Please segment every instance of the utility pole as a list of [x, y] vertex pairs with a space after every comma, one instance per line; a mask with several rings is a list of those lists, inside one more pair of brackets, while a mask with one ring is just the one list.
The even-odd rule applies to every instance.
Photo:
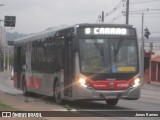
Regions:
[[[3, 61], [5, 61], [5, 49], [3, 52], [4, 56]], [[4, 6], [4, 4], [0, 3], [0, 7]], [[5, 62], [3, 62], [3, 67], [5, 67]], [[2, 29], [0, 29], [0, 32], [2, 32]], [[2, 40], [1, 42], [0, 40], [1, 43], [0, 44], [2, 44]], [[0, 48], [1, 50], [2, 48], [3, 47]], [[1, 19], [0, 22], [2, 21]], [[2, 45], [2, 46], [3, 46], [4, 45]], [[0, 67], [1, 67], [1, 66], [0, 65]]]
[[144, 45], [144, 30], [143, 32], [144, 28], [144, 13], [142, 13], [142, 37], [141, 35], [142, 43], [142, 77], [144, 80], [144, 50], [145, 52]]
[[130, 23], [129, 22], [129, 0], [127, 0], [126, 3], [126, 24]]
[[102, 22], [104, 22], [104, 11], [102, 11]]
[[5, 70], [6, 64], [5, 63], [6, 59], [6, 55], [5, 46], [3, 50], [4, 50], [4, 61], [3, 59], [4, 63], [3, 61], [4, 72]]
[[144, 30], [143, 32], [144, 26], [143, 27], [144, 23], [144, 13], [142, 13], [142, 37], [141, 35], [143, 46], [144, 44]]
[[9, 61], [10, 57], [9, 50], [9, 46], [7, 46], [7, 51], [8, 49], [7, 54], [7, 69], [9, 72], [10, 68], [9, 70], [10, 66]]

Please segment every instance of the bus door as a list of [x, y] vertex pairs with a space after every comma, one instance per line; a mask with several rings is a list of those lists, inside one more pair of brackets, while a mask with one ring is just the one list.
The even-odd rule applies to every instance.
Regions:
[[20, 68], [21, 64], [21, 47], [17, 47], [16, 50], [16, 56], [14, 57], [16, 57], [15, 61], [16, 59], [15, 64], [15, 73], [17, 74], [16, 77], [17, 78], [16, 81], [15, 87], [20, 88], [20, 84], [21, 74], [21, 66]]
[[17, 77], [15, 87], [20, 88], [18, 89], [22, 89], [22, 79], [23, 69], [23, 65], [25, 65], [25, 47], [24, 46], [20, 46], [16, 48], [17, 52], [16, 50], [17, 55], [16, 53], [16, 57], [15, 61], [16, 59], [15, 63], [16, 61], [15, 66], [15, 71], [17, 75], [16, 74]]
[[72, 97], [72, 81], [73, 79], [72, 80], [73, 72], [73, 66], [72, 68], [73, 64], [72, 52], [71, 48], [72, 50], [71, 43], [71, 39], [66, 39], [65, 42], [64, 57], [65, 57], [64, 60], [64, 96], [68, 97]]

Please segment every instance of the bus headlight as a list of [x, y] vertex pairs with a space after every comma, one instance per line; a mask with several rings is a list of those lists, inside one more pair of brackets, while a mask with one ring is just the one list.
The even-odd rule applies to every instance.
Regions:
[[92, 85], [87, 81], [87, 77], [86, 77], [82, 75], [80, 75], [77, 80], [78, 84], [85, 88], [90, 89], [92, 89]]
[[134, 81], [133, 86], [134, 87], [138, 86], [140, 83], [140, 78], [136, 78]]
[[82, 77], [81, 76], [78, 80], [78, 83], [82, 86], [86, 88], [87, 87], [86, 83], [86, 79]]
[[83, 78], [79, 78], [79, 81], [77, 81], [81, 84], [85, 84], [86, 82], [87, 81]]

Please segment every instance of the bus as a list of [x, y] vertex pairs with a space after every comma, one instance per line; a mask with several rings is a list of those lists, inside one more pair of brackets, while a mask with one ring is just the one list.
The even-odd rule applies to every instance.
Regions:
[[22, 90], [24, 95], [28, 96], [32, 93], [40, 94], [49, 96], [53, 96], [54, 99], [57, 104], [62, 104], [66, 101], [78, 101], [85, 100], [92, 101], [101, 100], [105, 101], [107, 105], [116, 105], [120, 99], [137, 100], [140, 96], [141, 86], [143, 81], [141, 71], [140, 65], [141, 61], [140, 57], [136, 31], [135, 26], [130, 25], [118, 24], [97, 24], [85, 23], [83, 24], [76, 24], [72, 26], [67, 26], [58, 28], [54, 28], [46, 31], [35, 34], [30, 35], [23, 38], [17, 39], [14, 44], [14, 87]]

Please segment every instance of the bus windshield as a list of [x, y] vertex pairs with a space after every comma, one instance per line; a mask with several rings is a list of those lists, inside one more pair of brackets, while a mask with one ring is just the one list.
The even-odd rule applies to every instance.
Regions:
[[97, 39], [79, 39], [80, 63], [81, 72], [86, 73], [94, 73], [92, 74], [99, 73], [111, 73], [109, 74], [116, 73], [134, 73], [138, 71], [138, 51], [137, 44], [135, 39], [121, 38], [113, 38], [103, 39], [99, 39], [95, 38]]

